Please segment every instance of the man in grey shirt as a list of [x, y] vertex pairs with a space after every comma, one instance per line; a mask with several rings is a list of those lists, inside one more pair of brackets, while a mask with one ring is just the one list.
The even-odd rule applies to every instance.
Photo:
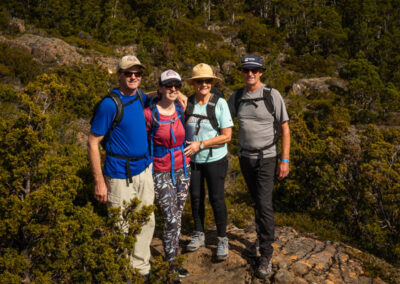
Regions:
[[[250, 193], [255, 203], [255, 216], [258, 239], [251, 249], [246, 252], [256, 257], [258, 245], [261, 256], [256, 271], [256, 277], [265, 278], [271, 273], [274, 235], [274, 219], [272, 201], [272, 195], [275, 175], [280, 181], [288, 175], [289, 171], [290, 133], [288, 121], [289, 119], [283, 99], [278, 91], [263, 84], [260, 79], [265, 69], [262, 65], [261, 57], [250, 55], [243, 58], [240, 67], [246, 86], [234, 92], [228, 101], [232, 117], [237, 116], [239, 125], [239, 158], [241, 170]], [[278, 164], [278, 140], [280, 134], [282, 138], [282, 153]]]

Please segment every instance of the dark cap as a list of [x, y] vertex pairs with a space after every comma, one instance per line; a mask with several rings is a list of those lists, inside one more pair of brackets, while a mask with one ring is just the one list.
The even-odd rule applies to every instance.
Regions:
[[241, 66], [237, 69], [241, 70], [243, 68], [259, 68], [265, 70], [267, 69], [264, 67], [263, 67], [261, 58], [257, 56], [253, 55], [249, 55], [241, 59]]

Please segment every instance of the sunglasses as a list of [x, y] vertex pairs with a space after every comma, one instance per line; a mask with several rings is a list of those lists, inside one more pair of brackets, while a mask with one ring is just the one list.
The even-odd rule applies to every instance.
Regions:
[[260, 69], [258, 68], [250, 69], [246, 68], [242, 68], [241, 70], [242, 72], [247, 74], [251, 72], [254, 74], [260, 72]]
[[126, 71], [122, 73], [126, 76], [124, 77], [132, 77], [130, 76], [135, 75], [135, 77], [142, 77], [143, 73], [140, 71], [130, 72], [132, 71]]
[[197, 79], [195, 80], [194, 80], [197, 84], [201, 84], [205, 83], [208, 84], [212, 84], [213, 80], [214, 79]]
[[178, 89], [182, 87], [182, 84], [179, 82], [170, 82], [163, 85], [164, 86], [167, 88], [171, 88], [176, 87], [174, 88]]

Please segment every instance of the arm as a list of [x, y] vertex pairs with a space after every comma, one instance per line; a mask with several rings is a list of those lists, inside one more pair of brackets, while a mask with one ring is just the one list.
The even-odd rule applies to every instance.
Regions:
[[[280, 125], [280, 130], [282, 134], [282, 148], [281, 159], [285, 159], [289, 160], [290, 154], [290, 132], [289, 125], [288, 121], [286, 121]], [[289, 163], [281, 161], [278, 166], [277, 170], [277, 174], [278, 180], [281, 180], [285, 178], [289, 173]]]
[[183, 94], [179, 91], [178, 92], [178, 100], [181, 104], [183, 108], [184, 112], [186, 110], [188, 97]]
[[91, 132], [90, 132], [87, 143], [88, 149], [88, 153], [92, 171], [95, 183], [94, 191], [94, 195], [95, 199], [104, 204], [107, 200], [107, 189], [101, 167], [101, 158], [99, 149], [99, 145], [104, 136], [100, 136]]
[[232, 132], [232, 128], [225, 128], [221, 129], [221, 134], [213, 138], [201, 141], [187, 141], [188, 146], [185, 149], [185, 155], [188, 156], [193, 155], [199, 151], [200, 149], [200, 143], [202, 142], [204, 146], [204, 149], [207, 148], [215, 147], [220, 146], [226, 143], [231, 141]]
[[157, 96], [157, 91], [149, 91], [151, 92], [146, 92], [146, 94], [149, 98], [153, 98]]

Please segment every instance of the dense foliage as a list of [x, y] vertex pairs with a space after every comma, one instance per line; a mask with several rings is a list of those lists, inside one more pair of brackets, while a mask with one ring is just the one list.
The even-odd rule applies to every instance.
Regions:
[[[24, 19], [27, 27], [32, 31], [59, 37], [86, 50], [93, 49], [112, 55], [114, 45], [134, 45], [139, 58], [149, 67], [142, 86], [148, 89], [156, 87], [153, 71], [173, 67], [186, 77], [195, 63], [206, 62], [213, 66], [224, 80], [223, 90], [227, 96], [242, 84], [240, 72], [236, 68], [241, 54], [255, 53], [264, 57], [267, 69], [262, 79], [280, 90], [288, 104], [292, 134], [291, 173], [289, 178], [278, 184], [275, 196], [276, 209], [280, 212], [310, 216], [324, 224], [332, 225], [349, 241], [394, 263], [400, 263], [400, 163], [399, 159], [400, 141], [399, 123], [400, 103], [400, 3], [396, 1], [317, 1], [305, 0], [231, 1], [201, 0], [135, 1], [119, 0], [61, 1], [3, 0], [0, 5], [0, 30], [8, 39], [19, 35], [8, 23], [13, 16]], [[34, 281], [39, 282], [120, 282], [133, 277], [126, 260], [126, 249], [135, 239], [123, 236], [116, 225], [118, 214], [107, 217], [104, 209], [92, 200], [92, 181], [85, 150], [77, 139], [85, 126], [96, 102], [107, 93], [115, 79], [97, 65], [88, 65], [52, 68], [36, 61], [32, 56], [0, 43], [0, 149], [2, 156], [0, 163], [0, 282]], [[233, 184], [227, 195], [230, 222], [243, 227], [252, 214], [251, 203], [238, 168], [237, 158], [232, 156], [230, 178]], [[338, 87], [327, 92], [312, 91], [300, 96], [293, 95], [290, 86], [300, 78], [318, 76], [341, 77], [346, 83], [346, 87]], [[136, 232], [152, 208], [148, 208], [138, 215], [128, 211], [124, 222], [130, 222]], [[186, 208], [184, 230], [189, 230], [189, 208]], [[159, 261], [154, 267], [165, 276], [163, 263]], [[237, 151], [233, 142], [229, 149], [233, 155]], [[185, 85], [184, 92], [193, 91]]]
[[[107, 282], [114, 283], [133, 278], [134, 272], [129, 267], [129, 261], [125, 254], [131, 250], [135, 235], [154, 208], [150, 207], [137, 212], [132, 212], [138, 203], [134, 202], [120, 215], [118, 210], [111, 211], [108, 217], [103, 216], [99, 207], [95, 212], [91, 200], [92, 185], [85, 151], [76, 141], [77, 128], [73, 120], [62, 117], [62, 122], [56, 106], [61, 104], [57, 99], [57, 88], [50, 88], [49, 84], [57, 87], [56, 76], [49, 78], [45, 75], [27, 85], [24, 93], [19, 94], [6, 87], [1, 88], [2, 106], [8, 105], [11, 101], [19, 106], [9, 106], [10, 111], [4, 112], [0, 120], [0, 149], [2, 157], [0, 164], [1, 173], [0, 194], [0, 214], [1, 218], [0, 241], [1, 250], [0, 265], [0, 283], [17, 283], [23, 281], [40, 283], [61, 282]], [[131, 233], [127, 235], [116, 225], [126, 223]], [[44, 96], [52, 97], [45, 100]]]

